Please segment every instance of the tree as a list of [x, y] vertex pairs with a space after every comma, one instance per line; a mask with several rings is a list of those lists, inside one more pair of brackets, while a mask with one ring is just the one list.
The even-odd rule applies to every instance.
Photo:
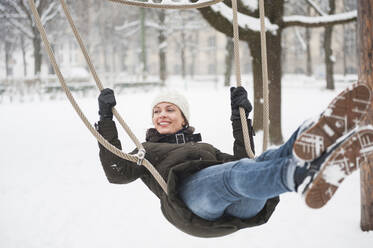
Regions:
[[161, 9], [156, 11], [157, 16], [159, 21], [160, 28], [158, 32], [158, 43], [159, 49], [158, 53], [159, 59], [159, 76], [162, 83], [164, 84], [167, 78], [167, 67], [166, 58], [167, 54], [166, 53], [167, 43], [167, 39], [165, 27], [166, 17], [166, 11], [163, 9]]
[[[358, 50], [359, 58], [359, 81], [367, 84], [373, 89], [373, 68], [372, 64], [373, 44], [371, 38], [373, 34], [373, 0], [358, 0], [358, 44], [359, 52]], [[362, 165], [360, 170], [361, 176], [361, 229], [364, 231], [373, 231], [373, 155], [368, 157], [367, 162]], [[371, 125], [373, 122], [373, 99], [365, 123]]]
[[[24, 34], [27, 38], [31, 40], [33, 45], [34, 65], [34, 74], [36, 75], [40, 73], [41, 69], [42, 60], [41, 39], [39, 31], [37, 29], [36, 25], [34, 25], [33, 19], [27, 0], [0, 0], [0, 12], [15, 29]], [[58, 13], [58, 2], [53, 0], [40, 0], [36, 2], [37, 8], [44, 26], [48, 25]]]
[[[172, 19], [169, 23], [170, 31], [169, 33], [175, 41], [180, 52], [180, 62], [181, 72], [182, 78], [185, 78], [187, 73], [187, 66], [188, 62], [187, 57], [187, 51], [190, 49], [192, 53], [196, 52], [196, 45], [194, 40], [196, 39], [195, 35], [196, 31], [201, 29], [205, 25], [201, 21], [198, 12], [194, 10], [178, 10], [177, 14], [173, 11]], [[215, 45], [212, 46], [215, 48]], [[192, 67], [192, 71], [194, 70]]]
[[232, 38], [227, 36], [226, 39], [226, 47], [225, 64], [224, 83], [225, 86], [230, 86], [231, 73], [232, 71], [234, 56], [234, 43], [232, 39]]
[[[326, 81], [327, 83], [326, 88], [331, 90], [335, 90], [334, 77], [334, 68], [335, 58], [333, 54], [332, 43], [333, 26], [328, 24], [325, 28], [323, 43], [324, 52], [324, 56], [326, 76]], [[307, 0], [307, 1], [316, 11], [320, 16], [325, 16], [335, 14], [336, 10], [336, 4], [335, 0], [328, 0], [328, 2], [324, 2], [326, 6], [325, 5], [325, 9], [327, 9], [327, 12], [322, 11], [321, 8], [314, 3], [313, 0]]]
[[[333, 90], [335, 89], [334, 80], [334, 67], [335, 59], [333, 55], [332, 42], [333, 27], [332, 25], [328, 25], [325, 27], [324, 44], [325, 57], [326, 75], [327, 87], [325, 88]], [[329, 0], [328, 13], [330, 15], [335, 13], [336, 9], [336, 7], [335, 0]]]
[[15, 50], [16, 40], [16, 33], [9, 24], [5, 18], [0, 18], [1, 23], [0, 26], [0, 32], [4, 34], [5, 34], [5, 38], [0, 41], [3, 43], [5, 64], [5, 74], [7, 78], [13, 74], [11, 64], [13, 52]]
[[159, 69], [159, 74], [160, 80], [164, 83], [167, 78], [167, 69], [166, 58], [168, 29], [167, 26], [168, 19], [167, 18], [167, 11], [163, 9], [150, 9], [140, 8], [140, 18], [137, 16], [135, 16], [129, 20], [123, 20], [122, 25], [117, 25], [115, 29], [117, 33], [122, 33], [122, 39], [128, 41], [125, 43], [129, 43], [129, 41], [134, 34], [139, 33], [140, 42], [136, 42], [140, 44], [139, 57], [140, 65], [142, 73], [143, 80], [145, 79], [148, 68], [147, 59], [147, 42], [146, 38], [151, 31], [156, 31], [158, 38], [158, 47]]
[[[282, 32], [285, 28], [298, 26], [303, 27], [324, 27], [330, 25], [344, 24], [356, 20], [356, 11], [343, 14], [337, 14], [332, 16], [318, 17], [292, 16], [284, 16], [284, 10], [285, 0], [280, 0], [274, 1], [266, 0], [265, 5], [267, 21], [267, 38], [269, 83], [270, 113], [270, 142], [273, 144], [279, 144], [283, 142], [281, 127], [281, 81], [282, 73], [281, 56], [282, 52], [281, 41], [281, 36]], [[259, 14], [258, 5], [257, 1], [244, 1], [238, 0], [238, 8], [240, 21], [239, 25], [240, 39], [247, 43], [251, 53], [253, 64], [254, 102], [254, 127], [256, 131], [262, 129], [263, 124], [262, 113], [263, 109], [262, 100], [263, 96], [262, 87], [260, 36], [259, 22], [258, 18]], [[209, 7], [199, 9], [202, 15], [212, 27], [221, 32], [232, 37], [233, 37], [231, 1], [226, 0], [222, 3], [218, 3]]]

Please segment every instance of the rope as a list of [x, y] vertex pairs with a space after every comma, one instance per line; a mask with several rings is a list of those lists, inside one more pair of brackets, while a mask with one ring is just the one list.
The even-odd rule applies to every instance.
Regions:
[[259, 3], [260, 16], [261, 30], [261, 55], [262, 67], [263, 89], [263, 146], [262, 151], [265, 151], [267, 148], [269, 137], [269, 101], [268, 78], [268, 66], [267, 59], [266, 38], [265, 15], [264, 4], [264, 0], [260, 0]]
[[[96, 137], [97, 141], [114, 154], [126, 160], [137, 163], [139, 160], [138, 156], [134, 155], [127, 154], [117, 148], [109, 143], [106, 139], [99, 134], [94, 127], [90, 124], [88, 120], [82, 112], [71, 93], [58, 66], [50, 44], [47, 37], [45, 30], [41, 22], [40, 17], [35, 4], [34, 0], [29, 0], [30, 7], [34, 17], [36, 25], [40, 33], [47, 52], [49, 58], [59, 80], [62, 88], [63, 88], [70, 102], [77, 113], [83, 122], [92, 134]], [[141, 164], [147, 168], [154, 177], [166, 194], [168, 193], [167, 187], [166, 183], [159, 173], [149, 161], [145, 159], [141, 160]], [[96, 73], [87, 53], [85, 54], [87, 62], [94, 77], [99, 88], [102, 89], [102, 85], [98, 78]], [[71, 17], [64, 1], [60, 0], [61, 3], [71, 20], [71, 23], [73, 23]], [[119, 115], [113, 107], [113, 113], [120, 122], [121, 120], [125, 124], [123, 120]], [[75, 37], [77, 38], [80, 46], [84, 47], [80, 38], [79, 35]], [[75, 27], [75, 32], [78, 34], [76, 29]], [[85, 50], [86, 53], [86, 48], [81, 50]]]
[[205, 1], [201, 0], [197, 0], [197, 1], [193, 3], [188, 1], [184, 1], [185, 3], [180, 2], [163, 0], [159, 3], [151, 2], [146, 1], [146, 2], [131, 0], [108, 0], [110, 1], [128, 5], [136, 6], [140, 7], [153, 8], [174, 9], [183, 9], [200, 8], [209, 6], [217, 3], [223, 1], [221, 0], [207, 0]]
[[[233, 27], [234, 49], [235, 67], [236, 79], [236, 83], [237, 87], [242, 85], [241, 82], [240, 62], [239, 47], [239, 33], [238, 29], [237, 12], [237, 0], [232, 0], [233, 20]], [[243, 134], [246, 153], [248, 154], [249, 158], [254, 158], [255, 156], [252, 150], [250, 142], [247, 121], [245, 113], [245, 110], [241, 107], [239, 108]]]
[[[77, 40], [82, 51], [86, 61], [93, 76], [97, 86], [98, 87], [100, 91], [104, 88], [98, 76], [85, 46], [76, 27], [72, 18], [70, 14], [70, 12], [64, 0], [60, 0], [64, 12], [70, 25], [75, 37]], [[121, 125], [125, 130], [131, 139], [135, 144], [137, 146], [138, 150], [144, 150], [143, 146], [142, 145], [134, 134], [128, 126], [124, 121], [115, 108], [113, 108], [112, 111], [114, 115]]]

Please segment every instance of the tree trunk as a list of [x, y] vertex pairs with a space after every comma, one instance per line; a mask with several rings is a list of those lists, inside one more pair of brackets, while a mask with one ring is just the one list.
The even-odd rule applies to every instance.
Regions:
[[343, 57], [343, 73], [345, 77], [347, 74], [347, 67], [346, 54], [348, 50], [347, 51], [346, 41], [347, 35], [345, 25], [343, 25], [343, 51], [344, 51], [342, 55]]
[[146, 9], [144, 8], [140, 8], [140, 12], [141, 30], [140, 38], [141, 40], [141, 56], [142, 76], [142, 80], [146, 80], [147, 74], [147, 61], [146, 42], [146, 29], [145, 25], [146, 15]]
[[4, 49], [5, 51], [5, 65], [6, 77], [9, 78], [7, 77], [11, 76], [10, 60], [11, 60], [11, 42], [7, 41], [5, 41]]
[[36, 75], [40, 74], [41, 70], [42, 59], [41, 46], [41, 39], [40, 35], [37, 30], [34, 33], [33, 43], [34, 53], [34, 75]]
[[186, 58], [185, 54], [186, 46], [186, 42], [185, 33], [183, 29], [181, 32], [181, 58], [181, 70], [182, 78], [185, 79], [186, 75]]
[[[367, 84], [373, 89], [373, 66], [372, 62], [373, 52], [373, 44], [371, 38], [373, 34], [373, 0], [358, 0], [358, 25], [359, 69], [359, 81]], [[363, 164], [360, 169], [361, 177], [361, 229], [364, 231], [373, 231], [373, 156], [370, 156], [367, 163]], [[373, 99], [369, 112], [365, 121], [368, 125], [373, 123]]]
[[281, 39], [282, 36], [281, 31], [278, 31], [277, 35], [267, 35], [269, 43], [267, 43], [268, 51], [268, 63], [269, 71], [268, 69], [269, 91], [269, 114], [270, 118], [269, 129], [270, 143], [272, 144], [279, 145], [283, 143], [282, 128], [281, 108], [282, 104], [282, 88], [281, 84], [282, 72], [281, 57], [282, 52]]
[[[306, 28], [305, 32], [306, 40], [306, 54], [307, 58], [306, 63], [306, 75], [308, 76], [312, 76], [313, 74], [312, 60], [311, 45], [311, 32], [310, 28]], [[309, 6], [307, 9], [308, 10], [308, 14], [310, 15], [311, 9]]]
[[[278, 145], [283, 143], [281, 116], [281, 107], [282, 103], [281, 90], [281, 81], [282, 75], [281, 56], [282, 52], [281, 41], [281, 30], [276, 35], [268, 34], [267, 32], [268, 69], [269, 91], [269, 108], [270, 124], [269, 128], [270, 142], [272, 144]], [[253, 125], [255, 130], [263, 130], [263, 94], [262, 73], [260, 41], [260, 35], [258, 34], [255, 41], [251, 40], [249, 44], [250, 51], [252, 56], [254, 91], [254, 123]]]
[[[254, 101], [254, 106], [253, 127], [255, 131], [263, 130], [263, 90], [262, 77], [261, 58], [260, 41], [254, 42], [252, 41], [248, 43], [252, 58], [253, 87], [254, 96], [253, 103]], [[257, 38], [260, 39], [259, 35]]]
[[[270, 118], [270, 142], [273, 144], [279, 144], [283, 142], [281, 127], [281, 79], [282, 75], [281, 58], [282, 51], [281, 44], [281, 40], [282, 28], [279, 28], [275, 35], [267, 33], [268, 63], [269, 80]], [[248, 43], [252, 59], [254, 90], [254, 126], [255, 130], [261, 130], [263, 127], [263, 108], [262, 104], [263, 94], [261, 66], [260, 36], [259, 32], [254, 32], [249, 29], [247, 30], [239, 28], [240, 38]], [[208, 7], [198, 9], [206, 20], [217, 30], [229, 36], [233, 36], [233, 31], [232, 24], [223, 18], [217, 18], [218, 15]], [[271, 23], [277, 24], [281, 27], [280, 23], [283, 17], [284, 7], [284, 0], [271, 1], [267, 0], [265, 3], [265, 7], [266, 17], [270, 19]], [[259, 14], [258, 10], [251, 14], [253, 17], [258, 18]], [[224, 1], [229, 7], [230, 5], [230, 1]]]
[[26, 46], [25, 42], [24, 37], [25, 36], [21, 35], [21, 49], [22, 53], [23, 69], [23, 73], [25, 78], [27, 75], [27, 67], [26, 50]]
[[234, 53], [234, 43], [231, 37], [227, 36], [226, 39], [226, 48], [225, 65], [224, 82], [224, 86], [230, 86], [230, 81], [232, 72]]
[[[195, 65], [199, 63], [196, 62], [197, 56], [198, 51], [197, 46], [191, 46], [191, 58], [190, 71], [190, 75], [192, 79], [194, 78], [195, 74]], [[197, 30], [194, 35], [194, 44], [198, 44], [199, 38], [199, 33]]]
[[[325, 59], [326, 73], [327, 89], [331, 89], [331, 90], [335, 89], [334, 80], [334, 62], [332, 46], [332, 38], [333, 26], [329, 25], [330, 26], [326, 26], [325, 30], [324, 43]], [[335, 0], [329, 0], [329, 14], [334, 14], [336, 8], [335, 4]]]
[[[159, 76], [162, 83], [164, 85], [167, 78], [167, 73], [166, 54], [167, 42], [167, 38], [165, 34], [165, 30], [164, 29], [160, 29], [158, 36], [159, 52]], [[163, 28], [165, 28], [165, 19], [166, 15], [165, 10], [161, 9], [157, 12], [158, 16], [160, 25]]]

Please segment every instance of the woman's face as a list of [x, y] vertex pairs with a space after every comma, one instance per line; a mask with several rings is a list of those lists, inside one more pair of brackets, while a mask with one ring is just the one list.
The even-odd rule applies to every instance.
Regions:
[[153, 109], [153, 114], [152, 121], [155, 128], [160, 134], [171, 134], [175, 133], [181, 129], [182, 129], [185, 124], [185, 120], [179, 108], [175, 105], [171, 103], [165, 102], [161, 102], [156, 105]]

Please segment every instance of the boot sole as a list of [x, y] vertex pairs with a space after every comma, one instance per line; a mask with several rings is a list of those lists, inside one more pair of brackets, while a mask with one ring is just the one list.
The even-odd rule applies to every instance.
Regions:
[[368, 108], [370, 105], [371, 91], [369, 87], [364, 84], [357, 83], [348, 88], [335, 97], [326, 110], [322, 114], [316, 123], [298, 137], [294, 144], [293, 149], [294, 154], [299, 158], [306, 161], [312, 161], [318, 157], [333, 144], [335, 143], [337, 139], [346, 134], [350, 131], [355, 128], [367, 112]]
[[340, 145], [329, 157], [322, 166], [320, 171], [309, 186], [305, 190], [303, 194], [306, 204], [311, 208], [321, 208], [331, 199], [341, 183], [343, 182], [346, 177], [358, 169], [363, 162], [368, 161], [368, 156], [373, 155], [373, 127], [360, 129]]

